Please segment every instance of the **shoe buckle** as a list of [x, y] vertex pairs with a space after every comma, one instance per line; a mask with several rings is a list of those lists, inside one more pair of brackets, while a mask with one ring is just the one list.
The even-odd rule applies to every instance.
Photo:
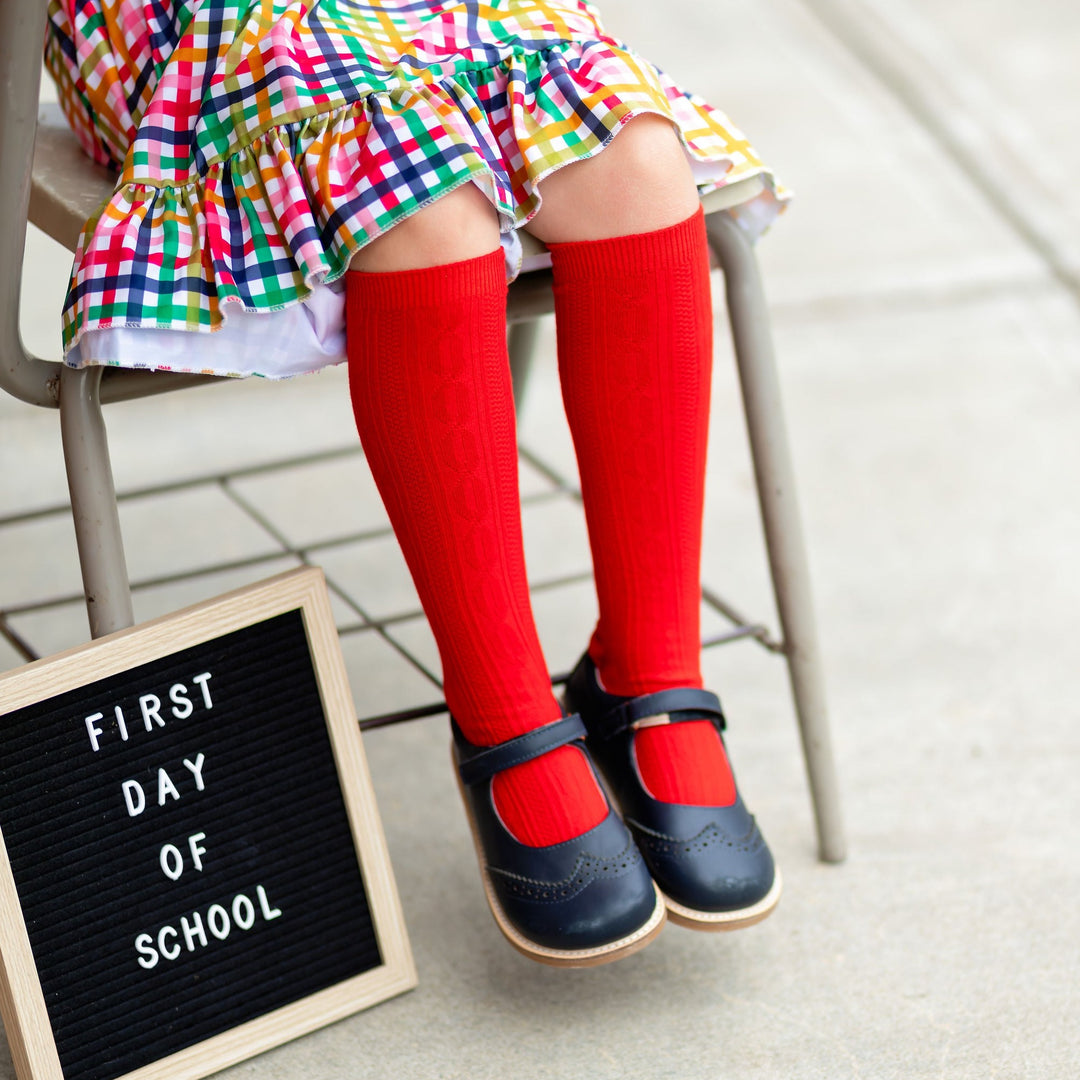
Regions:
[[673, 722], [671, 719], [670, 714], [665, 712], [650, 716], [637, 719], [630, 724], [631, 730], [637, 731], [646, 728], [669, 725]]

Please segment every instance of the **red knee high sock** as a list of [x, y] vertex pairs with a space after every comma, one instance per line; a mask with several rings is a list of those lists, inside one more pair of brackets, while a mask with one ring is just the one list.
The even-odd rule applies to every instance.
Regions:
[[[578, 459], [601, 615], [588, 648], [608, 692], [635, 696], [677, 686], [700, 686], [700, 557], [712, 348], [712, 323], [708, 251], [701, 211], [680, 225], [641, 235], [552, 245], [559, 366], [564, 401]], [[708, 721], [642, 729], [634, 739], [638, 766], [648, 790], [660, 800], [701, 805], [726, 805], [734, 800], [734, 785], [720, 738]]]
[[[347, 346], [352, 402], [362, 444], [439, 647], [448, 708], [473, 744], [493, 745], [560, 717], [534, 625], [523, 560], [514, 412], [505, 336], [505, 269], [501, 251], [481, 258], [428, 269], [390, 273], [347, 274]], [[566, 840], [596, 825], [608, 812], [583, 754], [570, 746], [500, 773], [494, 781], [494, 801], [505, 824], [521, 842], [539, 847]]]

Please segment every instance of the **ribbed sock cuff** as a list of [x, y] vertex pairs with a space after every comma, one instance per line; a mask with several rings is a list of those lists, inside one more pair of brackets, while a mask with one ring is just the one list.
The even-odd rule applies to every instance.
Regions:
[[704, 211], [700, 206], [695, 213], [681, 223], [654, 231], [610, 238], [549, 244], [554, 271], [560, 283], [571, 283], [581, 280], [594, 280], [598, 273], [619, 273], [638, 274], [645, 268], [655, 268], [670, 265], [682, 265], [703, 251], [707, 259], [707, 242], [704, 227]]
[[352, 271], [346, 276], [350, 305], [385, 311], [387, 307], [426, 306], [464, 300], [506, 290], [505, 258], [501, 248], [487, 255], [452, 263], [417, 269], [375, 272]]

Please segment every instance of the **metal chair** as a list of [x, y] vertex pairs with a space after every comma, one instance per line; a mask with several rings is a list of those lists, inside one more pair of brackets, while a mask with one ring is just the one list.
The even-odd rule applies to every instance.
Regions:
[[[72, 250], [83, 223], [112, 191], [115, 177], [86, 158], [56, 109], [38, 114], [38, 93], [45, 22], [45, 4], [0, 4], [0, 189], [9, 195], [0, 205], [0, 388], [30, 404], [59, 409], [64, 454], [91, 634], [95, 638], [132, 625], [134, 618], [110, 461], [102, 405], [210, 381], [207, 377], [96, 368], [76, 370], [27, 355], [20, 337], [18, 319], [22, 261], [27, 219]], [[846, 852], [805, 554], [765, 299], [752, 244], [727, 211], [761, 193], [762, 181], [754, 177], [732, 183], [703, 198], [710, 245], [724, 275], [728, 308], [781, 632], [779, 641], [714, 596], [709, 600], [736, 625], [722, 640], [751, 637], [786, 658], [814, 808], [820, 859], [841, 862]], [[536, 336], [536, 318], [553, 311], [550, 269], [523, 273], [510, 289], [508, 305], [509, 343], [516, 395], [522, 390]], [[541, 244], [527, 237], [526, 256], [544, 252]]]

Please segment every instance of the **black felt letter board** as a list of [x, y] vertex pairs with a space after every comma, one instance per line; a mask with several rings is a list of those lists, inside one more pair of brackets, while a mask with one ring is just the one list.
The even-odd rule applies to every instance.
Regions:
[[291, 611], [0, 717], [0, 821], [65, 1080], [110, 1080], [379, 965], [381, 958], [347, 817], [300, 611]]

